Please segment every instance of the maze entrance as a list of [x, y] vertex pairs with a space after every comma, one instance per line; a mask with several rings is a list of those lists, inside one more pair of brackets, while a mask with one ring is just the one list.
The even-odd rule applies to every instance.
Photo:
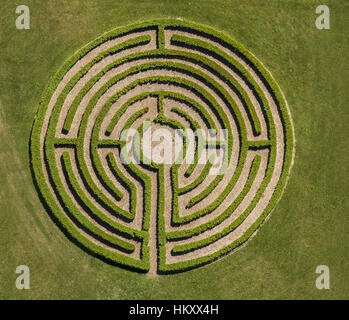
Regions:
[[71, 239], [92, 254], [110, 263], [153, 274], [183, 271], [207, 264], [235, 250], [248, 241], [268, 216], [280, 197], [288, 177], [293, 159], [294, 140], [291, 120], [285, 99], [271, 75], [251, 53], [227, 36], [211, 28], [185, 21], [164, 19], [141, 23], [114, 30], [93, 41], [70, 58], [57, 73], [46, 90], [33, 125], [30, 148], [33, 177], [42, 198], [55, 220]]

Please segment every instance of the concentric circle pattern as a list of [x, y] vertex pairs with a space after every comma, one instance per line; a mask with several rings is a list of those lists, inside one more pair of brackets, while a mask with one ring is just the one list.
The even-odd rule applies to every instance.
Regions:
[[[252, 54], [227, 36], [211, 28], [180, 20], [170, 19], [140, 23], [114, 30], [93, 41], [70, 58], [53, 78], [44, 95], [33, 126], [30, 148], [33, 177], [42, 199], [54, 219], [71, 239], [88, 252], [110, 263], [153, 274], [183, 271], [206, 264], [238, 248], [248, 240], [266, 219], [281, 195], [289, 174], [293, 159], [294, 139], [290, 115], [283, 95], [270, 74]], [[178, 143], [181, 157], [169, 163], [153, 160], [150, 156], [157, 148], [159, 158], [168, 156], [171, 144], [159, 139], [145, 146], [144, 142], [151, 130], [167, 129]], [[133, 132], [125, 140], [125, 133]], [[137, 140], [139, 148], [134, 151]], [[130, 144], [132, 151], [125, 149]], [[131, 153], [132, 159], [125, 160]]]

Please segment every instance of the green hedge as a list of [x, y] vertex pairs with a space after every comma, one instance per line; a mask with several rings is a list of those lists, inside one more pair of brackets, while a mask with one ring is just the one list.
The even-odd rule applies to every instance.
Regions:
[[[129, 174], [142, 183], [144, 191], [143, 230], [134, 230], [124, 224], [134, 220], [138, 203], [136, 185], [120, 170], [112, 152], [108, 152], [107, 159], [110, 170], [130, 194], [130, 211], [123, 210], [100, 190], [90, 174], [84, 155], [84, 140], [88, 118], [102, 95], [110, 88], [130, 75], [139, 74], [139, 78], [115, 93], [102, 108], [93, 127], [90, 149], [93, 169], [99, 180], [117, 202], [123, 195], [106, 173], [98, 153], [100, 147], [116, 148], [119, 152], [123, 145], [123, 140], [100, 139], [102, 121], [114, 103], [123, 95], [140, 85], [154, 83], [169, 83], [190, 90], [207, 103], [222, 127], [228, 129], [227, 155], [230, 160], [233, 146], [231, 125], [226, 115], [211, 94], [195, 83], [176, 76], [154, 76], [143, 78], [141, 73], [148, 70], [174, 70], [194, 77], [211, 88], [227, 105], [239, 130], [240, 149], [238, 165], [228, 184], [215, 200], [204, 209], [185, 216], [180, 216], [178, 210], [179, 195], [190, 191], [203, 182], [211, 167], [209, 162], [196, 180], [187, 186], [178, 188], [178, 165], [172, 165], [171, 178], [173, 196], [172, 211], [172, 223], [177, 227], [209, 214], [227, 197], [240, 177], [248, 150], [267, 147], [269, 151], [268, 167], [263, 181], [256, 195], [245, 211], [230, 225], [221, 232], [202, 240], [174, 246], [172, 254], [179, 255], [210, 245], [230, 233], [244, 221], [260, 199], [272, 176], [276, 156], [275, 141], [275, 127], [267, 100], [260, 88], [243, 65], [219, 48], [201, 40], [179, 35], [172, 35], [171, 43], [180, 49], [165, 49], [164, 30], [183, 30], [206, 37], [235, 53], [254, 69], [273, 96], [283, 123], [286, 147], [282, 173], [271, 200], [258, 220], [238, 239], [222, 249], [208, 255], [180, 263], [166, 264], [166, 242], [182, 239], [188, 239], [214, 227], [225, 220], [241, 202], [250, 189], [260, 166], [261, 158], [255, 155], [246, 184], [240, 193], [225, 211], [213, 219], [194, 228], [169, 232], [165, 230], [164, 212], [165, 208], [164, 166], [151, 163], [150, 167], [158, 172], [158, 271], [163, 273], [181, 271], [205, 264], [218, 258], [245, 242], [265, 219], [275, 205], [286, 183], [293, 156], [293, 130], [285, 101], [279, 88], [272, 77], [257, 59], [238, 43], [214, 29], [185, 21], [166, 19], [158, 19], [114, 30], [95, 40], [73, 55], [54, 76], [44, 94], [33, 125], [30, 144], [30, 152], [33, 177], [43, 200], [50, 209], [60, 225], [71, 237], [90, 252], [113, 263], [144, 272], [149, 269], [149, 231], [151, 206], [151, 181], [149, 176], [136, 165], [131, 163], [125, 167]], [[145, 62], [118, 74], [105, 83], [91, 99], [83, 115], [78, 132], [78, 137], [62, 139], [55, 136], [59, 116], [64, 102], [70, 91], [89, 70], [106, 56], [114, 55], [126, 49], [150, 43], [150, 35], [138, 36], [100, 53], [74, 76], [65, 86], [58, 98], [51, 116], [45, 141], [45, 151], [41, 152], [40, 136], [48, 104], [55, 90], [65, 75], [77, 61], [104, 42], [134, 32], [143, 30], [157, 30], [157, 49], [134, 53], [122, 58], [118, 58], [100, 71], [83, 86], [71, 104], [62, 129], [63, 134], [68, 134], [79, 105], [84, 97], [99, 80], [111, 70], [126, 63], [146, 58]], [[261, 132], [261, 125], [250, 99], [236, 79], [219, 64], [201, 53], [216, 59], [240, 75], [261, 105], [268, 130], [268, 140], [260, 142], [248, 142], [244, 120], [234, 100], [219, 83], [194, 66], [199, 65], [216, 76], [234, 90], [243, 104], [250, 121], [253, 133], [257, 137]], [[202, 105], [180, 94], [165, 92], [146, 92], [126, 102], [116, 113], [108, 125], [105, 135], [111, 134], [123, 113], [135, 103], [151, 95], [159, 97], [159, 116], [151, 121], [183, 129], [178, 121], [165, 117], [162, 111], [161, 99], [165, 96], [178, 101], [183, 101], [201, 117], [209, 128], [217, 130], [216, 123]], [[121, 224], [100, 211], [83, 191], [74, 174], [70, 154], [63, 151], [61, 162], [66, 181], [76, 200], [95, 221], [111, 232], [105, 232], [82, 214], [65, 189], [56, 166], [55, 147], [66, 146], [73, 148], [78, 167], [84, 186], [100, 205], [111, 214], [125, 222]], [[137, 259], [100, 246], [81, 233], [80, 229], [103, 242], [130, 254], [135, 248], [128, 238], [141, 242], [141, 258]], [[199, 194], [186, 204], [187, 208], [193, 207], [214, 191], [224, 176], [219, 175]], [[149, 112], [147, 108], [135, 112], [122, 129], [127, 130], [140, 117]], [[199, 124], [185, 112], [177, 107], [170, 110], [186, 119], [195, 130]], [[194, 162], [185, 173], [187, 177], [191, 175], [197, 165], [199, 153], [195, 152]], [[172, 59], [181, 59], [194, 65], [176, 62]], [[164, 57], [168, 58], [165, 62], [155, 60]], [[143, 132], [141, 125], [138, 132]], [[45, 173], [47, 168], [48, 181]]]

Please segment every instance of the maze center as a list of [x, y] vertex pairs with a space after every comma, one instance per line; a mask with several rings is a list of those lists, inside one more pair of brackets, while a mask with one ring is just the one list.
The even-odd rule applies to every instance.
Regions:
[[292, 123], [285, 99], [275, 81], [258, 60], [244, 48], [227, 36], [211, 28], [185, 21], [166, 19], [146, 22], [120, 28], [105, 34], [83, 48], [67, 61], [54, 77], [44, 95], [33, 126], [30, 148], [34, 179], [42, 198], [62, 229], [87, 252], [109, 263], [136, 271], [160, 274], [183, 271], [202, 266], [238, 249], [252, 237], [269, 215], [283, 191], [292, 165], [294, 142]]

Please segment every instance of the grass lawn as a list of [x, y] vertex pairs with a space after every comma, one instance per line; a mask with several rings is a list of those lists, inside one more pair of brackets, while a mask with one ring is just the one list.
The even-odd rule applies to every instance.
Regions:
[[[327, 0], [331, 15], [331, 30], [318, 30], [315, 26], [315, 8], [323, 2], [312, 0], [248, 0], [170, 0], [84, 0], [53, 0], [40, 4], [33, 0], [22, 1], [2, 0], [0, 26], [0, 196], [0, 299], [252, 299], [349, 299], [349, 200], [348, 144], [349, 56], [349, 2], [345, 0]], [[84, 45], [101, 34], [116, 27], [157, 17], [179, 17], [214, 27], [225, 32], [248, 48], [271, 72], [286, 96], [294, 123], [296, 140], [295, 163], [285, 192], [270, 219], [247, 246], [235, 253], [205, 267], [183, 273], [152, 278], [109, 265], [85, 253], [64, 236], [47, 214], [36, 193], [30, 172], [28, 146], [31, 126], [42, 94], [49, 80], [67, 58]], [[31, 9], [31, 30], [17, 30], [15, 26], [15, 8], [24, 3]], [[17, 290], [15, 286], [16, 267], [22, 264], [29, 266], [31, 273], [31, 290]], [[323, 264], [330, 267], [330, 290], [319, 290], [315, 288], [316, 267]]]

